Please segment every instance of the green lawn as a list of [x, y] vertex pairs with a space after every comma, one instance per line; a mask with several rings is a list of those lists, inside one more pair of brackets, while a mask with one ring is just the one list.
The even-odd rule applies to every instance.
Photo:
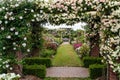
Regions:
[[53, 62], [53, 66], [66, 66], [73, 67], [82, 66], [82, 62], [75, 51], [74, 50], [72, 45], [68, 44], [64, 44], [62, 45], [57, 49], [57, 53], [52, 61]]

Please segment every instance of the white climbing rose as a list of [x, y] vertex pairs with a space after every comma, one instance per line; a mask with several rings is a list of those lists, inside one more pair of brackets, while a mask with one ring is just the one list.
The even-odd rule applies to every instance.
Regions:
[[26, 47], [26, 43], [23, 43], [22, 46], [25, 47]]

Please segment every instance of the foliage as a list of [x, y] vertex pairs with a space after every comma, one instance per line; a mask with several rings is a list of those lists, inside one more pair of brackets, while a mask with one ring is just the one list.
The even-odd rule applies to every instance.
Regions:
[[51, 49], [56, 51], [58, 46], [56, 43], [49, 43], [45, 44], [45, 46], [47, 49]]
[[41, 53], [39, 54], [43, 57], [51, 57], [57, 52], [51, 49], [43, 49]]
[[18, 73], [17, 75], [14, 73], [9, 73], [5, 74], [0, 74], [0, 80], [19, 80], [20, 76]]
[[[17, 51], [21, 51], [23, 53], [30, 53], [31, 49], [34, 45], [38, 45], [40, 46], [41, 44], [39, 45], [38, 42], [42, 43], [41, 42], [41, 37], [38, 37], [37, 35], [37, 39], [35, 37], [31, 37], [31, 34], [35, 33], [33, 31], [33, 27], [32, 29], [33, 24], [31, 23], [36, 22], [38, 22], [43, 20], [43, 18], [38, 20], [38, 16], [42, 15], [43, 17], [42, 13], [40, 14], [38, 14], [37, 9], [35, 4], [36, 3], [31, 1], [25, 0], [13, 0], [7, 1], [9, 0], [5, 0], [0, 3], [0, 33], [1, 34], [0, 39], [0, 51], [2, 58], [9, 59], [12, 64], [12, 61], [11, 56], [14, 59], [16, 59], [16, 56], [15, 55]], [[33, 40], [32, 42], [29, 40], [33, 39], [33, 38], [37, 40], [34, 44], [33, 45]], [[39, 25], [38, 27], [37, 25], [37, 31], [38, 29]]]
[[89, 45], [88, 45], [84, 43], [80, 48], [78, 54], [79, 54], [83, 57], [88, 56], [90, 51]]
[[82, 46], [82, 43], [77, 43], [73, 44], [74, 49], [76, 49]]
[[[91, 39], [97, 40], [96, 38], [100, 33], [101, 43], [101, 54], [104, 58], [107, 63], [109, 63], [114, 70], [114, 72], [116, 72], [120, 73], [120, 66], [117, 61], [118, 61], [118, 57], [120, 56], [120, 35], [119, 37], [120, 29], [119, 24], [120, 20], [119, 19], [120, 17], [119, 12], [120, 14], [119, 5], [120, 7], [119, 2], [115, 1], [110, 1], [102, 2], [94, 0], [75, 0], [70, 2], [69, 0], [67, 1], [62, 0], [51, 4], [47, 3], [43, 1], [35, 0], [2, 0], [0, 3], [0, 49], [0, 53], [2, 53], [2, 56], [6, 57], [7, 54], [8, 58], [7, 56], [8, 60], [10, 55], [16, 53], [16, 51], [21, 51], [24, 53], [28, 53], [32, 50], [31, 49], [32, 44], [30, 44], [28, 35], [30, 33], [32, 33], [32, 22], [37, 22], [41, 24], [41, 25], [45, 23], [46, 22], [50, 22], [48, 23], [59, 25], [65, 23], [71, 25], [81, 21], [84, 21], [88, 23], [89, 27], [89, 31], [88, 33], [89, 39], [93, 40]], [[40, 40], [42, 38], [37, 38], [37, 40]], [[105, 20], [106, 18], [107, 20], [107, 21]]]
[[29, 37], [30, 37], [30, 41], [32, 45], [32, 49], [34, 50], [34, 48], [39, 48], [40, 50], [43, 46], [43, 43], [44, 41], [42, 37], [42, 33], [43, 29], [42, 25], [39, 24], [41, 23], [33, 22], [31, 23], [32, 27], [31, 34]]
[[89, 66], [90, 77], [91, 79], [95, 79], [99, 77], [103, 76], [103, 72], [107, 70], [106, 69], [105, 65], [97, 64], [93, 64]]
[[[113, 71], [118, 73], [119, 75], [120, 71], [120, 65], [118, 61], [119, 61], [120, 53], [120, 8], [117, 10], [112, 12], [110, 16], [105, 18], [102, 22], [102, 23], [104, 27], [101, 27], [102, 32], [101, 33], [101, 46], [100, 51], [101, 49], [101, 55], [103, 56], [104, 60], [104, 62], [108, 63], [113, 70]], [[105, 27], [107, 28], [104, 28]]]
[[24, 59], [23, 63], [24, 61], [24, 64], [28, 65], [32, 65], [36, 64], [41, 65], [45, 65], [46, 67], [50, 67], [52, 64], [50, 59], [48, 58], [43, 58], [35, 57], [31, 57], [33, 58], [28, 58]]
[[101, 58], [97, 57], [99, 58], [95, 57], [84, 57], [83, 60], [84, 67], [87, 67], [87, 69], [90, 65], [95, 64], [102, 64], [101, 60], [103, 59]]
[[55, 42], [59, 43], [57, 44], [60, 45], [62, 43], [61, 38], [60, 40], [60, 36], [59, 38], [55, 38]]
[[4, 59], [6, 60], [0, 59], [0, 73], [4, 73], [8, 70], [6, 69], [10, 69], [10, 64], [9, 66], [10, 60], [8, 60]]
[[23, 68], [23, 74], [26, 75], [34, 75], [41, 78], [44, 78], [46, 74], [46, 67], [43, 65], [37, 65], [33, 64], [35, 65], [24, 65]]

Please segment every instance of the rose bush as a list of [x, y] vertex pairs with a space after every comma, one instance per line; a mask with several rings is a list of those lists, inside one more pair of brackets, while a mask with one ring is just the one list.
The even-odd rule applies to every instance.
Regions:
[[14, 73], [9, 73], [5, 74], [0, 74], [0, 80], [19, 80], [20, 76], [18, 73], [17, 75]]

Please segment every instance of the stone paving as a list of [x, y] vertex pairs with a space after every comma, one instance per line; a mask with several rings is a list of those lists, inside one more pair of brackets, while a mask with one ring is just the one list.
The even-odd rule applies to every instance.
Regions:
[[73, 77], [76, 78], [74, 77], [79, 78], [84, 78], [89, 77], [89, 72], [87, 68], [79, 67], [49, 67], [51, 68], [47, 68], [47, 73], [46, 77]]

